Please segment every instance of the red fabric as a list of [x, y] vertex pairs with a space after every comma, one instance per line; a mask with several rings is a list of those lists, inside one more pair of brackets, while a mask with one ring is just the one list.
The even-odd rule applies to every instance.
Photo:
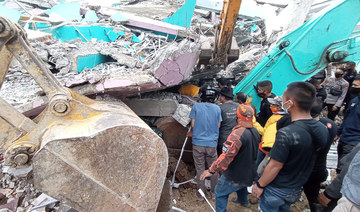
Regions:
[[270, 152], [265, 150], [262, 148], [262, 142], [263, 141], [259, 142], [259, 150], [266, 154], [266, 155]]
[[245, 129], [247, 129], [243, 127], [238, 125], [237, 126], [233, 128], [233, 130], [226, 140], [223, 145], [223, 151], [222, 153], [217, 160], [213, 163], [209, 169], [212, 172], [221, 172], [227, 170], [228, 167], [235, 157], [239, 151], [242, 145], [240, 139]]

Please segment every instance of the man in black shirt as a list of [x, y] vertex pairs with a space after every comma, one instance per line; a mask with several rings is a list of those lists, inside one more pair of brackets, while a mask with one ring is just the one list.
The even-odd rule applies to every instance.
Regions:
[[325, 89], [324, 89], [319, 81], [313, 78], [309, 80], [309, 84], [310, 82], [316, 89], [316, 97], [319, 98], [322, 102], [323, 103], [327, 96]]
[[[349, 87], [351, 87], [355, 78], [357, 74], [356, 69], [355, 70], [356, 64], [353, 62], [347, 62], [344, 68], [340, 68], [344, 71], [344, 76], [343, 78], [349, 83]], [[349, 91], [347, 94], [344, 100], [345, 104], [345, 109], [347, 109], [349, 105], [349, 102], [354, 98]]]
[[273, 113], [272, 112], [270, 108], [270, 104], [267, 99], [270, 98], [274, 98], [276, 95], [272, 93], [271, 94], [272, 88], [272, 82], [268, 80], [264, 80], [266, 81], [262, 81], [258, 82], [256, 87], [258, 96], [262, 98], [262, 100], [260, 106], [260, 112], [258, 113], [257, 122], [263, 127], [264, 127], [267, 121]]
[[219, 135], [217, 149], [218, 156], [221, 156], [223, 144], [232, 131], [233, 128], [237, 125], [236, 116], [236, 111], [239, 104], [232, 101], [233, 97], [233, 89], [232, 89], [228, 87], [223, 87], [220, 92], [220, 101], [223, 103], [220, 105], [222, 120], [219, 131]]
[[311, 111], [311, 115], [315, 120], [319, 120], [321, 123], [325, 125], [327, 129], [329, 134], [327, 142], [325, 148], [321, 149], [317, 154], [317, 156], [314, 167], [308, 181], [304, 184], [303, 188], [309, 203], [310, 208], [311, 212], [315, 212], [322, 208], [317, 199], [319, 192], [321, 183], [327, 179], [328, 173], [326, 167], [326, 163], [327, 155], [329, 151], [331, 145], [337, 133], [337, 126], [334, 121], [327, 118], [321, 118], [319, 117], [323, 107], [322, 101], [318, 98], [313, 105]]
[[314, 86], [309, 83], [303, 82], [294, 82], [288, 85], [283, 95], [283, 108], [289, 112], [293, 123], [279, 130], [276, 136], [275, 143], [269, 154], [270, 158], [269, 162], [265, 168], [263, 174], [253, 187], [252, 193], [255, 197], [260, 198], [259, 205], [260, 209], [265, 212], [280, 211], [290, 211], [290, 205], [296, 202], [301, 196], [302, 187], [309, 177], [312, 171], [316, 157], [316, 151], [320, 148], [324, 148], [327, 142], [328, 134], [326, 127], [318, 121], [311, 118], [310, 110], [315, 99], [315, 95], [316, 91]]

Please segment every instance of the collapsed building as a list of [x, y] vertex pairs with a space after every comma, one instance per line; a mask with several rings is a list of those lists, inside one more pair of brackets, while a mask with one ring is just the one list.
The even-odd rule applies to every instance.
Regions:
[[[79, 93], [98, 100], [123, 101], [164, 139], [171, 157], [178, 157], [187, 131], [187, 118], [194, 100], [177, 93], [179, 86], [188, 83], [196, 83], [200, 80], [212, 81], [217, 78], [228, 78], [238, 83], [261, 59], [276, 41], [302, 24], [312, 10], [321, 8], [327, 1], [316, 3], [312, 0], [304, 1], [284, 1], [277, 3], [270, 1], [243, 1], [238, 20], [235, 27], [232, 51], [236, 56], [231, 59], [229, 65], [212, 66], [209, 61], [212, 55], [220, 13], [222, 9], [222, 1], [189, 1], [184, 2], [160, 1], [108, 1], [104, 2], [88, 1], [71, 1], [65, 2], [47, 1], [9, 0], [3, 2], [1, 15], [7, 15], [23, 26], [32, 46], [61, 84]], [[10, 67], [0, 91], [0, 96], [28, 117], [35, 117], [46, 107], [48, 100], [40, 88], [15, 59]], [[184, 162], [192, 161], [190, 141], [185, 149]], [[37, 207], [40, 203], [29, 204], [31, 199], [26, 199], [19, 204], [22, 208]], [[10, 176], [3, 180], [4, 187], [15, 188]], [[272, 12], [266, 16], [256, 15], [255, 10]], [[35, 198], [40, 193], [34, 189], [31, 198]], [[21, 180], [18, 188], [20, 192], [24, 186]], [[186, 174], [181, 180], [189, 180]], [[31, 185], [24, 189], [31, 190]], [[291, 18], [283, 19], [291, 14]], [[53, 199], [48, 205], [54, 203]]]

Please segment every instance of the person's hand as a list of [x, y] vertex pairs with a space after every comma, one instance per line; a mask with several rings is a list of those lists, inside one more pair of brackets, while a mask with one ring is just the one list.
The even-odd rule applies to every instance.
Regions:
[[258, 199], [260, 199], [261, 194], [262, 196], [263, 190], [264, 189], [259, 188], [255, 183], [252, 188], [252, 195]]
[[187, 132], [187, 137], [192, 137], [193, 136], [193, 132], [191, 131], [189, 132]]
[[336, 144], [336, 143], [338, 140], [340, 136], [338, 135], [336, 135], [332, 143], [333, 145]]
[[331, 200], [332, 199], [327, 198], [324, 193], [325, 192], [320, 193], [318, 196], [318, 200], [321, 205], [325, 207], [327, 207]]
[[201, 180], [203, 180], [208, 177], [211, 177], [213, 175], [208, 171], [210, 170], [206, 170], [201, 174], [200, 179]]
[[337, 111], [339, 108], [340, 107], [334, 106], [332, 107], [332, 111]]

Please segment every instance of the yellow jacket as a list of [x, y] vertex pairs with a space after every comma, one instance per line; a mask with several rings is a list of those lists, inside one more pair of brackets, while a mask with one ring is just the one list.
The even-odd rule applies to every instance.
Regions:
[[276, 124], [279, 119], [283, 117], [283, 115], [275, 114], [273, 114], [268, 120], [265, 125], [264, 128], [264, 132], [262, 138], [262, 148], [272, 148], [272, 147], [274, 144], [277, 131]]
[[253, 127], [256, 128], [259, 134], [262, 135], [264, 134], [264, 129], [256, 120], [255, 116], [253, 116]]

